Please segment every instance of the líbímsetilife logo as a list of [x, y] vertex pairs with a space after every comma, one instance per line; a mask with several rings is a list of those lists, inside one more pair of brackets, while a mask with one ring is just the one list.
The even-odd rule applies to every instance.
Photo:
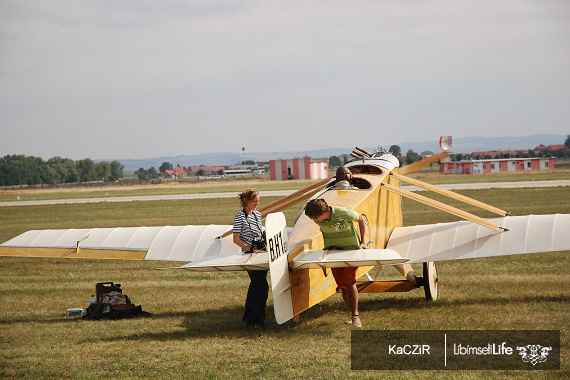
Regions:
[[553, 347], [547, 347], [539, 345], [527, 345], [525, 346], [517, 346], [516, 348], [521, 356], [524, 362], [529, 362], [533, 364], [533, 366], [538, 363], [542, 363], [546, 361], [549, 354]]

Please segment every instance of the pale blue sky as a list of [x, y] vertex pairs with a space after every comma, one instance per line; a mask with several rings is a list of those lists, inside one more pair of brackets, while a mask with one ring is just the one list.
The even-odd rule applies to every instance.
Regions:
[[456, 137], [526, 135], [541, 133], [570, 134], [570, 1], [495, 1], [176, 1], [76, 1], [0, 0], [0, 155], [20, 153], [48, 158], [56, 155], [73, 158], [139, 158], [223, 151], [271, 151], [385, 145], [414, 141], [437, 140], [443, 132]]

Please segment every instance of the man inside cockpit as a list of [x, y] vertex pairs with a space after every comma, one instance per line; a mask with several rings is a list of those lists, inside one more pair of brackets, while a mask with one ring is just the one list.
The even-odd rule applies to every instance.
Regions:
[[339, 190], [354, 189], [358, 189], [357, 187], [352, 185], [352, 172], [347, 168], [343, 166], [339, 166], [336, 172], [334, 185], [330, 188]]

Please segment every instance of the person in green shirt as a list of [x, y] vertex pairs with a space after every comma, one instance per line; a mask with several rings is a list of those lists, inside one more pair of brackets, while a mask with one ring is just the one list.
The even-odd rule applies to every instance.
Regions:
[[[351, 209], [343, 207], [331, 207], [322, 199], [313, 199], [307, 203], [305, 210], [305, 214], [319, 226], [323, 236], [325, 249], [329, 250], [332, 249], [353, 250], [363, 248], [368, 248], [364, 241], [366, 234], [366, 224], [363, 216]], [[333, 268], [332, 272], [337, 284], [337, 291], [341, 290], [343, 299], [348, 308], [351, 313], [351, 323], [354, 327], [361, 328], [362, 324], [359, 317], [358, 304], [358, 291], [356, 285], [356, 275], [357, 267], [345, 267], [343, 268]], [[353, 222], [358, 222], [360, 233], [360, 237], [357, 231]]]

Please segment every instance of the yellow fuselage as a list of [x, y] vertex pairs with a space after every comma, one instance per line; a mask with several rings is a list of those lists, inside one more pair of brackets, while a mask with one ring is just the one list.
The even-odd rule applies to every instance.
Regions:
[[[370, 188], [364, 189], [336, 190], [332, 188], [328, 189], [316, 197], [324, 199], [331, 206], [340, 206], [353, 209], [366, 218], [368, 227], [366, 242], [371, 241], [370, 248], [385, 248], [393, 228], [402, 226], [402, 209], [401, 196], [383, 189], [382, 184], [390, 184], [399, 187], [399, 181], [392, 177], [387, 169], [376, 167], [378, 174], [364, 174], [355, 176], [359, 183], [368, 183]], [[290, 276], [292, 285], [293, 307], [296, 315], [318, 303], [336, 292], [336, 284], [330, 269], [299, 269], [291, 271]], [[305, 250], [320, 250], [324, 248], [323, 238], [319, 228], [315, 223], [302, 213], [296, 222], [293, 230], [289, 237], [289, 260], [292, 261], [294, 257]], [[357, 272], [357, 277], [361, 276], [374, 267], [360, 267]], [[397, 168], [392, 172], [398, 172]]]

